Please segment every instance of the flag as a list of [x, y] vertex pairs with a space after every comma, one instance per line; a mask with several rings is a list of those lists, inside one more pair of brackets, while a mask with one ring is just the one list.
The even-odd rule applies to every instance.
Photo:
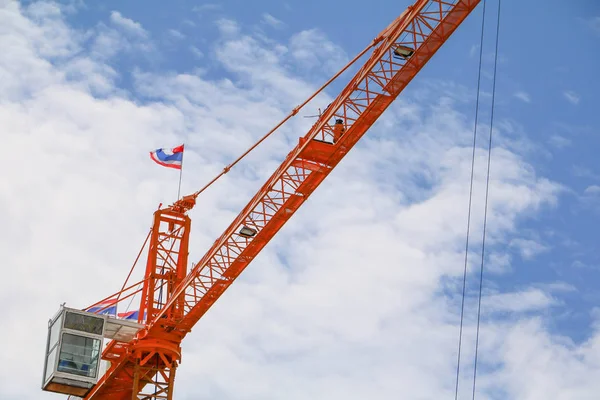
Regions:
[[183, 154], [184, 148], [184, 144], [171, 149], [160, 148], [154, 151], [150, 152], [150, 158], [158, 164], [170, 168], [181, 169], [182, 165]]
[[138, 318], [139, 312], [137, 311], [127, 311], [129, 312], [118, 313], [118, 317], [122, 319], [128, 319], [137, 320]]
[[135, 311], [129, 311], [121, 313], [118, 313], [118, 317], [122, 319], [135, 320], [137, 321], [138, 320], [139, 312], [138, 310], [133, 310]]
[[104, 314], [116, 316], [117, 312], [117, 304], [115, 298], [110, 300], [106, 300], [99, 303], [85, 310], [85, 311], [97, 314]]

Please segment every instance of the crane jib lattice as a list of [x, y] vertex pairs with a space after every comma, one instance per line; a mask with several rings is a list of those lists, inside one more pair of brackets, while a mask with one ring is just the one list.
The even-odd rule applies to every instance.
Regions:
[[308, 133], [302, 137], [277, 169], [197, 264], [187, 271], [188, 244], [191, 222], [186, 212], [194, 206], [197, 194], [184, 197], [173, 205], [155, 212], [143, 285], [140, 318], [147, 317], [146, 328], [130, 343], [111, 341], [103, 353], [103, 359], [110, 361], [110, 366], [106, 373], [89, 393], [85, 399], [172, 399], [175, 371], [181, 359], [181, 341], [198, 321], [308, 198], [388, 107], [478, 4], [480, 0], [443, 1], [439, 0], [418, 0], [376, 37], [371, 46], [373, 50], [369, 57], [343, 90], [319, 117]]

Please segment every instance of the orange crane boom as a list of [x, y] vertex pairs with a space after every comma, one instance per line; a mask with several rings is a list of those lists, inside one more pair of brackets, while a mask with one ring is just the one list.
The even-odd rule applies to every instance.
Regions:
[[187, 212], [194, 207], [197, 193], [184, 197], [170, 206], [155, 212], [150, 242], [138, 322], [146, 321], [146, 327], [130, 342], [110, 341], [101, 358], [110, 362], [110, 367], [85, 398], [90, 400], [123, 399], [172, 399], [176, 368], [181, 360], [181, 342], [198, 321], [316, 189], [477, 5], [481, 0], [418, 0], [374, 39], [370, 46], [373, 50], [370, 57], [289, 154], [277, 169], [197, 264], [188, 272], [188, 247], [191, 222]]

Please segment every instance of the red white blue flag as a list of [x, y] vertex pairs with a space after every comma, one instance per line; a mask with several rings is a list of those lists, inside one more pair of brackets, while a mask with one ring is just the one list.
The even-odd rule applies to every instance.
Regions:
[[182, 162], [184, 149], [184, 145], [181, 145], [174, 148], [170, 149], [161, 148], [154, 151], [150, 152], [150, 156], [153, 161], [160, 165], [171, 168], [178, 169], [182, 169]]
[[116, 299], [110, 299], [98, 303], [95, 305], [85, 310], [85, 311], [97, 314], [104, 314], [116, 316], [117, 312], [117, 306]]
[[121, 313], [118, 313], [117, 316], [122, 319], [137, 320], [138, 320], [139, 312], [140, 311], [135, 310], [133, 311], [129, 311]]

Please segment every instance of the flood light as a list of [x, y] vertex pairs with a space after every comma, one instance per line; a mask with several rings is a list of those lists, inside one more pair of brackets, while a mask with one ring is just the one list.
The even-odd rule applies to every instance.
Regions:
[[413, 55], [414, 51], [412, 48], [406, 46], [400, 45], [398, 47], [394, 49], [394, 53], [395, 55], [404, 59], [407, 59]]
[[257, 232], [255, 229], [244, 226], [240, 229], [239, 234], [242, 236], [249, 238], [255, 236]]

